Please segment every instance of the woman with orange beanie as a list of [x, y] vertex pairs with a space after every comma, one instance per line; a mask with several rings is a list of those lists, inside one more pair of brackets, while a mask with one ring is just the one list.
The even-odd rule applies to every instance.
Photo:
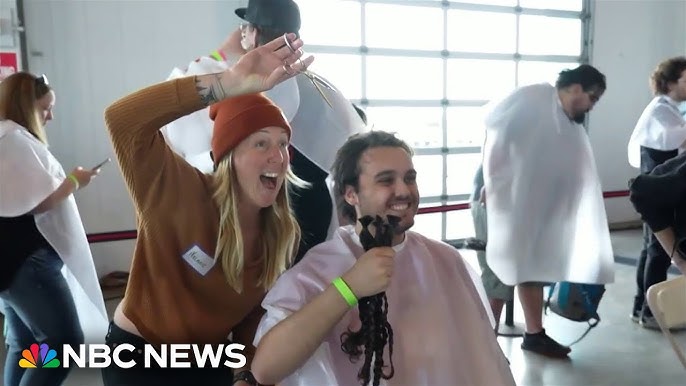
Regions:
[[[107, 108], [105, 118], [118, 160], [138, 215], [138, 236], [125, 297], [117, 308], [106, 341], [111, 348], [127, 342], [138, 350], [120, 352], [122, 361], [135, 361], [136, 366], [126, 370], [113, 366], [103, 369], [104, 385], [145, 385], [162, 383], [166, 385], [256, 385], [248, 369], [254, 352], [252, 342], [255, 330], [263, 313], [260, 303], [266, 292], [288, 265], [298, 244], [299, 229], [289, 207], [287, 187], [290, 178], [288, 148], [291, 130], [280, 109], [259, 93], [293, 76], [311, 64], [313, 57], [300, 61], [302, 42], [291, 33], [289, 47], [279, 38], [243, 56], [233, 67], [222, 73], [182, 78], [157, 84], [124, 97]], [[227, 342], [230, 334], [233, 342], [243, 344], [247, 362], [232, 379], [231, 369], [220, 365], [218, 369], [196, 368], [177, 370], [143, 367], [143, 346], [174, 343], [219, 345]], [[209, 105], [214, 125], [212, 143], [214, 174], [204, 174], [190, 165], [168, 147], [159, 131], [161, 126]], [[190, 349], [187, 358], [195, 358]]]

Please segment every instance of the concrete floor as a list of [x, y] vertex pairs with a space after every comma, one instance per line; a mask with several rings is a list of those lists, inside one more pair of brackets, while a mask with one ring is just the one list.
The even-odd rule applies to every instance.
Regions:
[[[573, 347], [569, 360], [551, 360], [520, 350], [521, 338], [498, 338], [502, 348], [510, 360], [513, 373], [519, 386], [598, 386], [602, 385], [643, 386], [682, 386], [686, 384], [686, 372], [681, 366], [665, 338], [658, 331], [646, 330], [630, 321], [629, 314], [635, 289], [634, 267], [626, 264], [627, 259], [635, 259], [641, 248], [641, 233], [637, 230], [612, 232], [614, 251], [623, 263], [616, 265], [616, 282], [608, 287], [599, 309], [602, 321], [584, 340]], [[546, 331], [553, 337], [564, 344], [572, 342], [585, 330], [585, 324], [568, 321], [550, 314], [545, 320]], [[98, 370], [73, 370], [65, 384], [71, 386], [101, 386], [102, 382]], [[515, 311], [515, 323], [520, 326], [524, 319], [518, 306]], [[686, 332], [676, 333], [679, 340], [686, 351]], [[108, 310], [112, 312], [118, 301], [108, 301]], [[4, 366], [4, 350], [0, 349], [0, 366]], [[476, 259], [471, 253], [465, 253], [469, 260]], [[0, 385], [4, 384], [0, 372]]]

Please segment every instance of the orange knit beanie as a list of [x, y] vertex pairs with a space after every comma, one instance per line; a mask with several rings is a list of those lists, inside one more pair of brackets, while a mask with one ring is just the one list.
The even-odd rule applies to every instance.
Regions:
[[290, 140], [291, 134], [291, 128], [281, 110], [270, 100], [262, 94], [249, 94], [230, 98], [214, 104], [210, 106], [210, 117], [214, 122], [211, 144], [215, 168], [223, 158], [242, 141], [253, 133], [263, 128], [273, 126], [285, 128]]

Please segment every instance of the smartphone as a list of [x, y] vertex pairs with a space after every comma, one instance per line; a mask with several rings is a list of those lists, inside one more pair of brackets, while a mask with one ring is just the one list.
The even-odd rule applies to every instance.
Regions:
[[110, 162], [111, 162], [111, 158], [108, 157], [108, 158], [103, 161], [91, 169], [93, 171], [100, 169], [101, 167]]

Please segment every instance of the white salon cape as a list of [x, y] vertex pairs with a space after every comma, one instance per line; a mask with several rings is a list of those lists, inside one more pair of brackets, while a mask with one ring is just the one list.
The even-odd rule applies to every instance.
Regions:
[[564, 112], [556, 88], [548, 84], [537, 84], [519, 88], [503, 100], [488, 106], [485, 120], [486, 132], [483, 163], [488, 223], [487, 263], [504, 284], [513, 285], [525, 282], [552, 282], [565, 281], [593, 284], [611, 283], [614, 279], [613, 255], [602, 191], [590, 142], [583, 126], [570, 120]]
[[[35, 222], [38, 230], [54, 249], [64, 262], [63, 272], [72, 294], [86, 343], [103, 343], [108, 327], [108, 319], [101, 290], [86, 235], [74, 197], [71, 195], [54, 208], [46, 212], [34, 215]], [[44, 144], [35, 138], [25, 129], [11, 120], [0, 121], [0, 217], [15, 217], [26, 214], [32, 210], [59, 187], [66, 177], [63, 168]]]
[[[496, 340], [493, 330], [494, 323], [480, 278], [453, 247], [408, 231], [403, 242], [394, 248], [396, 252], [393, 277], [386, 291], [388, 303], [388, 320], [393, 330], [393, 360], [395, 375], [388, 381], [381, 380], [381, 385], [396, 386], [510, 386], [515, 384], [506, 359]], [[342, 275], [351, 268], [364, 251], [352, 225], [337, 229], [332, 239], [310, 249], [301, 262], [283, 274], [266, 296], [262, 304], [266, 311], [255, 335], [255, 347], [270, 329], [311, 301], [328, 287], [334, 278]], [[278, 385], [283, 386], [350, 386], [359, 385], [357, 374], [364, 360], [363, 356], [354, 364], [341, 349], [341, 334], [351, 329], [355, 331], [360, 328], [359, 309], [355, 307], [345, 314], [306, 363]], [[388, 366], [388, 346], [383, 359]]]
[[[281, 109], [293, 129], [291, 143], [300, 152], [324, 171], [330, 172], [337, 151], [352, 134], [367, 131], [367, 127], [348, 100], [336, 88], [330, 89], [320, 85], [320, 89], [325, 93], [333, 108], [327, 104], [308, 77], [301, 74], [279, 84], [264, 93], [269, 98]], [[211, 142], [213, 123], [209, 116], [209, 107], [181, 118], [165, 126], [162, 131], [170, 147], [192, 165], [205, 173], [212, 173], [213, 163], [210, 157]], [[191, 62], [185, 70], [175, 68], [167, 79], [222, 72], [233, 66], [234, 61], [218, 61], [210, 57], [203, 57]], [[338, 226], [338, 218], [334, 204], [333, 209], [329, 231], [329, 237]], [[330, 192], [332, 192], [332, 184], [329, 178], [328, 183]]]
[[651, 149], [665, 151], [680, 149], [686, 140], [686, 122], [683, 117], [676, 102], [666, 95], [659, 95], [654, 98], [646, 107], [638, 120], [630, 139], [628, 146], [628, 158], [629, 162], [633, 167], [640, 168], [641, 156], [640, 148], [643, 146]]

